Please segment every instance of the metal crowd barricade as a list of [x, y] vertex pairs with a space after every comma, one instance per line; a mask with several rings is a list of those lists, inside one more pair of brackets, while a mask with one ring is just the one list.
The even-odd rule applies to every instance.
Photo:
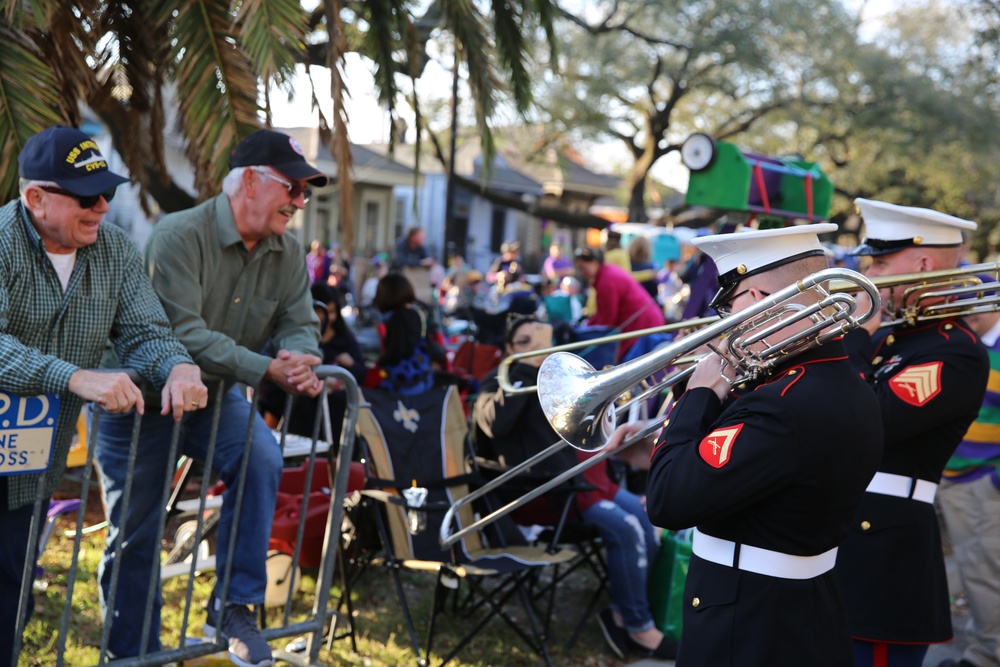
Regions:
[[[330, 592], [339, 549], [343, 511], [355, 441], [355, 429], [361, 404], [361, 392], [355, 379], [348, 371], [336, 366], [319, 366], [315, 373], [322, 379], [338, 379], [346, 393], [347, 404], [339, 447], [312, 610], [305, 621], [291, 623], [293, 597], [297, 586], [289, 586], [280, 624], [262, 629], [262, 636], [269, 642], [284, 638], [305, 637], [305, 645], [302, 651], [272, 650], [276, 661], [305, 666], [317, 665], [328, 621], [333, 622], [339, 613], [338, 608], [330, 608]], [[186, 573], [188, 577], [178, 646], [165, 646], [160, 651], [123, 659], [113, 659], [107, 654], [111, 626], [104, 617], [96, 666], [143, 667], [189, 660], [227, 650], [219, 632], [215, 640], [192, 644], [188, 642], [188, 623], [193, 600], [194, 578], [206, 564], [199, 562], [197, 545], [204, 538], [208, 486], [206, 473], [198, 500], [197, 523], [193, 542], [196, 546]], [[96, 437], [101, 411], [95, 408], [87, 437], [86, 461], [83, 469], [71, 563], [67, 575], [65, 600], [54, 646], [57, 652], [55, 667], [67, 665], [65, 656], [73, 619], [73, 597], [81, 576], [90, 577], [98, 587], [96, 572], [81, 572], [80, 554], [92, 474]], [[329, 444], [330, 425], [327, 398], [329, 387], [325, 385], [319, 399], [313, 433], [308, 446], [306, 475], [303, 487], [303, 502], [297, 527], [292, 566], [298, 564], [304, 536], [312, 478], [320, 445]], [[18, 621], [13, 652], [15, 666], [20, 653], [29, 597], [33, 594], [31, 583], [37, 560], [30, 553], [22, 576]], [[44, 477], [40, 477], [28, 545], [35, 545], [43, 529], [49, 498], [41, 497]], [[205, 471], [211, 470], [224, 388], [220, 388], [215, 398], [210, 442], [205, 463]], [[115, 596], [119, 595], [118, 574], [123, 546], [117, 539], [106, 608], [112, 611]], [[157, 539], [162, 544], [174, 467], [167, 466]], [[217, 564], [218, 597], [225, 603], [233, 554], [231, 548], [226, 563]], [[141, 645], [146, 645], [150, 630], [154, 590], [151, 584], [146, 591], [132, 591], [127, 594], [146, 594], [146, 603]], [[141, 445], [138, 440], [140, 422], [136, 414], [127, 469], [130, 477]], [[246, 480], [254, 419], [250, 420], [239, 479]], [[234, 543], [240, 508], [247, 484], [239, 483], [235, 500], [237, 514], [233, 522], [230, 544]], [[279, 442], [286, 456], [287, 426], [293, 398], [288, 397]], [[170, 447], [170, 461], [176, 460], [181, 426], [175, 422]], [[121, 516], [126, 516], [131, 488], [128, 483], [123, 493]], [[150, 564], [150, 583], [155, 582], [162, 563], [157, 560]], [[252, 401], [252, 414], [257, 412], [258, 395], [256, 391]], [[126, 370], [133, 380], [139, 379], [134, 371]], [[326, 435], [326, 442], [320, 441], [321, 428]], [[97, 605], [96, 597], [87, 603]]]

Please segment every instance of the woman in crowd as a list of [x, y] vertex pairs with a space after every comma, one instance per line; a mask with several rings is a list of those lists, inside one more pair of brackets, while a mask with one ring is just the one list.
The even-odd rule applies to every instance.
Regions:
[[418, 394], [426, 391], [434, 386], [434, 362], [443, 362], [443, 351], [429, 337], [429, 318], [416, 299], [413, 286], [403, 274], [392, 272], [380, 279], [373, 304], [381, 314], [382, 320], [378, 326], [381, 341], [382, 351], [377, 361], [381, 378], [378, 388], [403, 394]]
[[654, 300], [658, 298], [658, 288], [655, 265], [652, 260], [652, 245], [649, 239], [643, 236], [636, 236], [628, 243], [628, 251], [631, 262], [632, 275]]

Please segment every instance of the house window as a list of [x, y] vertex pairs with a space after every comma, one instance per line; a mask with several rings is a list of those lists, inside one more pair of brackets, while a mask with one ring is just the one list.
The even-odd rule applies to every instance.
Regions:
[[[330, 237], [331, 228], [330, 221], [331, 223], [330, 209], [325, 207], [317, 207], [316, 212], [316, 220], [315, 237], [323, 241], [325, 245], [329, 245], [332, 239]], [[307, 243], [312, 241], [308, 238]]]
[[371, 257], [380, 250], [377, 246], [378, 236], [378, 230], [380, 215], [380, 206], [378, 201], [366, 201], [365, 205], [362, 248], [364, 256]]
[[395, 197], [395, 214], [393, 230], [393, 239], [398, 239], [402, 237], [404, 229], [406, 226], [406, 210], [409, 205], [409, 199], [402, 197]]

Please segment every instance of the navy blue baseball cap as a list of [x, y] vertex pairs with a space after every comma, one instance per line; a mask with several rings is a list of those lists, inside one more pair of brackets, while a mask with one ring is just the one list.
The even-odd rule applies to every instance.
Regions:
[[230, 157], [230, 168], [257, 166], [270, 166], [294, 180], [305, 180], [313, 186], [322, 187], [328, 184], [329, 180], [325, 174], [307, 162], [301, 148], [293, 137], [273, 130], [262, 129], [250, 134], [239, 143]]
[[77, 129], [64, 126], [54, 126], [37, 133], [26, 142], [18, 157], [19, 177], [30, 180], [53, 182], [66, 191], [79, 196], [93, 196], [113, 190], [117, 186], [130, 180], [126, 177], [111, 172], [97, 145], [89, 135]]

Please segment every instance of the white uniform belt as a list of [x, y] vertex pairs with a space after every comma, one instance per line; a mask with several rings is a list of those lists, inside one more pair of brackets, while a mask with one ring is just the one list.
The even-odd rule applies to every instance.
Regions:
[[865, 490], [870, 493], [875, 493], [903, 498], [911, 498], [920, 502], [933, 503], [938, 485], [937, 483], [890, 473], [877, 472]]
[[692, 552], [701, 558], [718, 564], [777, 578], [792, 579], [810, 579], [821, 575], [834, 568], [838, 549], [834, 548], [815, 556], [796, 556], [744, 544], [739, 546], [738, 562], [734, 562], [737, 546], [734, 542], [707, 535], [694, 528], [692, 547]]

